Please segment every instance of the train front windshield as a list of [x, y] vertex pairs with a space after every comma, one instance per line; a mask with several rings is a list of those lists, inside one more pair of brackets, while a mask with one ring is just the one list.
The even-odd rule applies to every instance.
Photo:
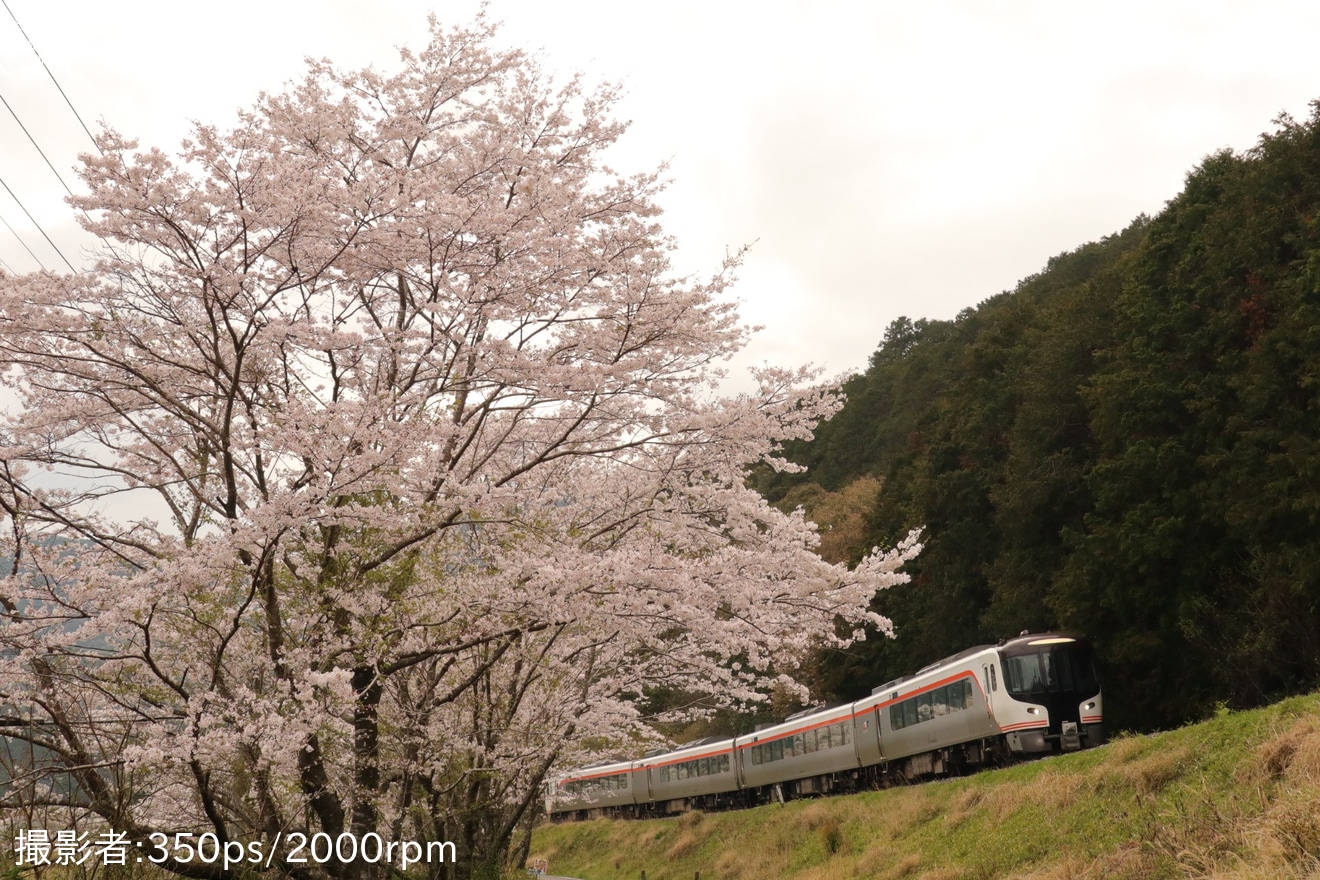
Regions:
[[1083, 697], [1095, 695], [1099, 690], [1091, 649], [1085, 643], [1070, 640], [1061, 643], [1033, 646], [1023, 653], [1002, 657], [1004, 683], [1010, 695], [1016, 698], [1027, 698], [1049, 694], [1071, 694]]

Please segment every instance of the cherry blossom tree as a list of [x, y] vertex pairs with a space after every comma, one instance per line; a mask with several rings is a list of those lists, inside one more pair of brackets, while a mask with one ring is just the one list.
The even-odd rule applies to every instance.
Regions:
[[[754, 393], [720, 397], [721, 368], [748, 336], [726, 294], [737, 258], [705, 280], [675, 276], [655, 203], [659, 175], [618, 176], [602, 158], [626, 127], [610, 115], [615, 92], [550, 78], [525, 54], [495, 48], [492, 26], [482, 19], [467, 29], [431, 28], [429, 45], [390, 74], [311, 63], [305, 80], [261, 100], [228, 131], [201, 124], [174, 156], [106, 131], [81, 172], [89, 194], [72, 200], [103, 245], [90, 272], [0, 277], [0, 362], [13, 402], [0, 422], [0, 502], [9, 575], [0, 590], [0, 731], [36, 751], [2, 796], [12, 805], [60, 807], [151, 847], [152, 834], [211, 833], [220, 845], [316, 833], [455, 842], [459, 855], [431, 875], [460, 878], [495, 871], [517, 850], [548, 769], [650, 737], [637, 700], [654, 686], [701, 688], [734, 702], [758, 699], [812, 643], [855, 639], [863, 625], [889, 626], [866, 609], [876, 590], [904, 579], [897, 568], [918, 549], [913, 539], [850, 570], [821, 561], [812, 524], [774, 510], [742, 482], [747, 466], [777, 459], [780, 442], [804, 436], [839, 403], [810, 370], [759, 370]], [[286, 863], [279, 854], [271, 867], [295, 877], [379, 877], [385, 867], [362, 858], [327, 865]], [[238, 871], [169, 850], [164, 867], [187, 877], [226, 878]]]

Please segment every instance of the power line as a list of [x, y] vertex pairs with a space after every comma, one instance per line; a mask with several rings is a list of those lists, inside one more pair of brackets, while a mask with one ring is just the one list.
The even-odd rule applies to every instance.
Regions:
[[13, 228], [3, 216], [0, 216], [0, 220], [11, 233], [38, 264], [43, 269], [47, 268], [44, 263], [31, 249], [24, 240]]
[[29, 131], [8, 102], [1, 93], [0, 100], [13, 117], [33, 145], [56, 177], [64, 187], [71, 197], [73, 192]]
[[73, 273], [78, 271], [57, 246], [39, 223], [26, 208], [4, 179], [0, 176], [0, 183], [19, 206], [54, 250], [66, 264]]
[[93, 144], [100, 148], [87, 126], [49, 68], [40, 55], [35, 46], [10, 8], [6, 0], [0, 0], [6, 10], [24, 38], [38, 59], [74, 115]]

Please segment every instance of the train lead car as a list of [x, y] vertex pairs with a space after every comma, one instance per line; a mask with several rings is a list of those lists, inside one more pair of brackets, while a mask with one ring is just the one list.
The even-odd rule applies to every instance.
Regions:
[[857, 789], [965, 771], [993, 763], [1097, 746], [1104, 741], [1102, 696], [1089, 643], [1081, 637], [1055, 633], [1027, 634], [995, 645], [972, 648], [876, 688], [869, 697], [847, 704], [800, 713], [781, 723], [735, 738], [712, 738], [646, 757], [574, 770], [547, 781], [546, 808], [552, 819], [663, 815], [687, 810], [747, 806], [799, 796]]

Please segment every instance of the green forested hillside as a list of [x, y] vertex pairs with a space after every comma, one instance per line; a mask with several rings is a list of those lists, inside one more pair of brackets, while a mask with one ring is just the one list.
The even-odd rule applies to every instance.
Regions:
[[1212, 154], [1188, 175], [1185, 188], [1155, 218], [1140, 217], [1124, 231], [1051, 259], [1043, 272], [949, 321], [898, 320], [887, 329], [867, 371], [847, 383], [848, 405], [812, 442], [789, 449], [790, 457], [810, 466], [804, 475], [757, 474], [758, 485], [777, 503], [814, 509], [852, 498], [854, 524], [831, 536], [836, 555], [847, 557], [924, 524], [928, 542], [908, 585], [880, 595], [876, 607], [897, 622], [897, 640], [874, 639], [821, 660], [818, 683], [828, 696], [849, 697], [955, 650], [1029, 629], [1061, 628], [1090, 634], [1103, 658], [1111, 725], [1146, 730], [1205, 715], [1218, 703], [1243, 707], [1320, 684], [1320, 203], [1320, 105], [1308, 122], [1283, 119], [1253, 149]]

